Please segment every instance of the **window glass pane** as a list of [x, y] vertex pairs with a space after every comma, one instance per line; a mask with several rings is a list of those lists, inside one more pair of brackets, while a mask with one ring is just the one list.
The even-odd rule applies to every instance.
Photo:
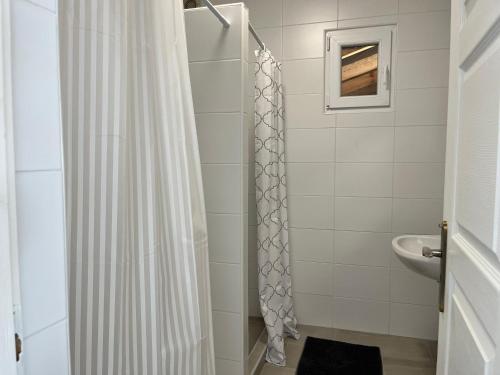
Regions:
[[378, 59], [378, 54], [379, 44], [362, 44], [364, 45], [344, 46], [341, 47], [341, 96], [377, 95]]

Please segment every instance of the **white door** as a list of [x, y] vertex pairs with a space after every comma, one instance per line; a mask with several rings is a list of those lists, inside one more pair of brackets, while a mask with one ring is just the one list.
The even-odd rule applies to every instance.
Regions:
[[13, 148], [13, 132], [11, 87], [10, 12], [9, 0], [0, 0], [0, 374], [11, 375], [22, 373], [22, 368], [16, 360], [15, 327], [19, 328], [21, 320], [19, 314], [14, 315], [14, 310], [21, 311], [18, 307], [20, 302], [16, 232], [15, 184]]
[[500, 375], [500, 136], [500, 0], [452, 0], [449, 98], [445, 198], [444, 216], [449, 224], [445, 303], [445, 309], [440, 318], [438, 365], [438, 375]]

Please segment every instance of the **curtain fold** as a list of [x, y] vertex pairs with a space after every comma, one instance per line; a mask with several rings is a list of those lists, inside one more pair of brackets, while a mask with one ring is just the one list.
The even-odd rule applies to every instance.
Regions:
[[69, 273], [70, 348], [73, 375], [141, 375], [176, 374], [215, 375], [209, 279], [207, 232], [200, 166], [189, 75], [182, 0], [59, 0], [60, 51], [63, 135], [65, 154], [66, 209]]
[[285, 139], [283, 97], [281, 78], [281, 64], [277, 62], [268, 50], [256, 50], [255, 54], [257, 58], [255, 72], [255, 160], [257, 219], [258, 281], [260, 306], [268, 334], [266, 361], [282, 366], [286, 364], [284, 348], [284, 339], [286, 335], [298, 339], [299, 335], [296, 329], [297, 323], [293, 308], [288, 239], [287, 198], [285, 165]]

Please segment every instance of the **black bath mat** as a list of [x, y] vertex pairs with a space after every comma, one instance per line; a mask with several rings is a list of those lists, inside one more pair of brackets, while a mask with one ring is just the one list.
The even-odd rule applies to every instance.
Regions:
[[383, 371], [382, 362], [379, 348], [375, 347], [351, 344], [342, 342], [310, 337], [307, 336], [304, 349], [298, 367], [296, 374], [299, 375], [382, 375]]

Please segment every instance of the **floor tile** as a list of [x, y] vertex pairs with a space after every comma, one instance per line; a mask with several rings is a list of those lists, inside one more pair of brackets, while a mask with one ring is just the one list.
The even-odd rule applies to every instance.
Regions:
[[263, 319], [264, 318], [258, 317], [249, 317], [248, 322], [248, 345], [249, 353], [251, 352], [259, 337], [263, 330], [264, 330], [265, 326]]
[[297, 368], [299, 362], [304, 348], [304, 345], [295, 345], [291, 344], [293, 345], [287, 345], [285, 346], [286, 358], [286, 367], [295, 369], [296, 368]]
[[374, 346], [380, 346], [384, 368], [384, 375], [435, 375], [436, 358], [437, 350], [437, 343], [433, 341], [387, 335], [372, 334], [368, 333], [305, 325], [299, 325], [298, 330], [302, 336], [298, 341], [288, 337], [285, 341], [285, 349], [287, 357], [287, 363], [286, 367], [280, 367], [274, 366], [268, 363], [265, 364], [260, 375], [286, 375], [295, 374], [295, 369], [298, 365], [302, 353], [306, 338], [308, 336], [341, 341], [356, 344]]
[[276, 366], [266, 363], [263, 368], [260, 374], [261, 375], [294, 375], [295, 373], [295, 369], [288, 368], [286, 367], [282, 367]]
[[397, 366], [384, 366], [384, 375], [435, 375], [436, 371], [435, 368], [421, 368], [417, 367]]

